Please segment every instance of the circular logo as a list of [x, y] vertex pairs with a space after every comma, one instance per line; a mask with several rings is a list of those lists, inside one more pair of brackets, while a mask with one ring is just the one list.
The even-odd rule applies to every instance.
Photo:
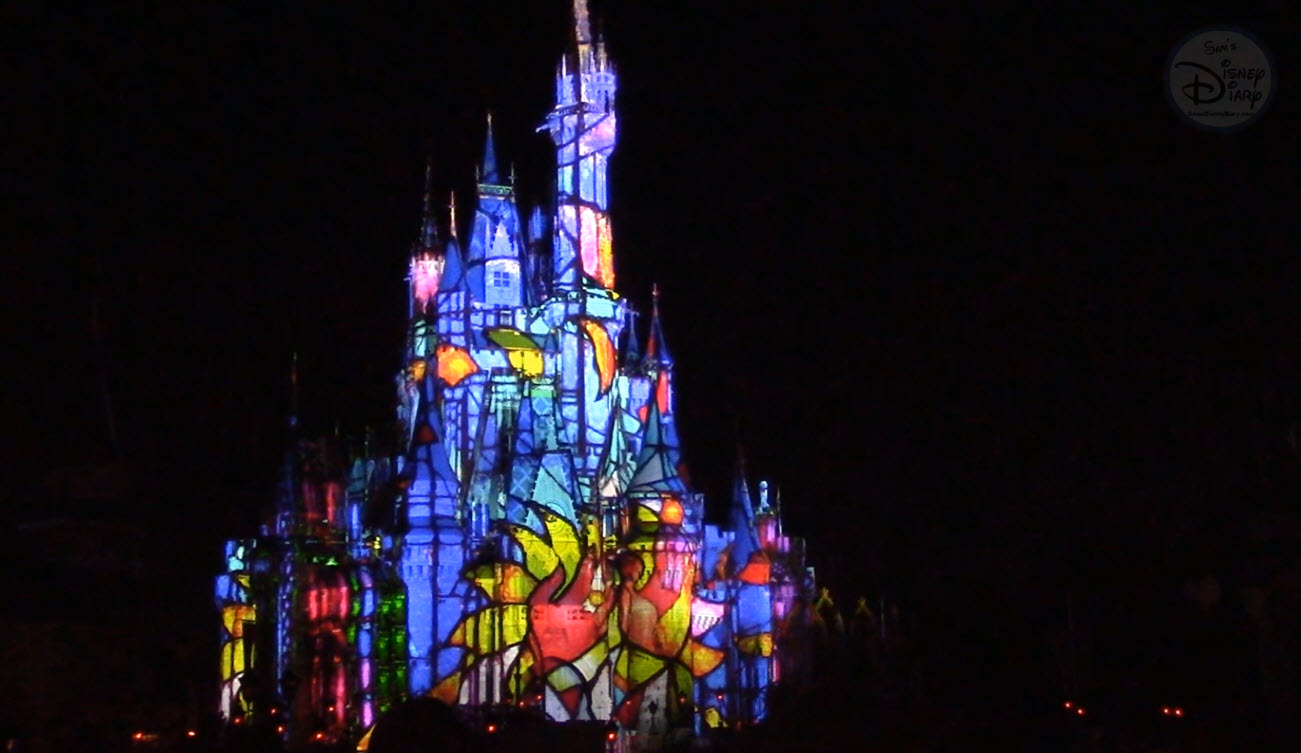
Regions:
[[1208, 130], [1227, 131], [1240, 129], [1259, 119], [1272, 99], [1275, 87], [1272, 59], [1264, 45], [1251, 35], [1241, 30], [1216, 27], [1195, 32], [1174, 49], [1166, 68], [1167, 95], [1176, 111], [1195, 126]]

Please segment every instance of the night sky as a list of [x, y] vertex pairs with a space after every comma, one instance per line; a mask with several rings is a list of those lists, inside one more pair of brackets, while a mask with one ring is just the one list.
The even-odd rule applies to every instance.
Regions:
[[[753, 473], [781, 485], [788, 531], [808, 534], [813, 565], [843, 601], [885, 590], [927, 612], [984, 613], [1037, 630], [1063, 621], [1068, 589], [1098, 624], [1131, 621], [1139, 633], [1184, 578], [1229, 567], [1243, 545], [1249, 513], [1297, 504], [1291, 427], [1301, 411], [1301, 313], [1297, 302], [1299, 13], [1174, 3], [1109, 3], [1067, 12], [1055, 5], [928, 9], [912, 4], [707, 3], [592, 2], [620, 72], [620, 139], [611, 170], [618, 287], [645, 310], [657, 280], [677, 372], [679, 423], [693, 479], [720, 504], [741, 442]], [[223, 537], [251, 533], [270, 493], [284, 435], [290, 353], [299, 352], [304, 422], [321, 433], [388, 421], [404, 335], [404, 261], [418, 228], [425, 155], [432, 154], [436, 189], [458, 191], [465, 225], [487, 109], [494, 113], [499, 161], [516, 163], [525, 198], [544, 201], [554, 159], [546, 135], [534, 133], [551, 105], [554, 69], [569, 33], [567, 3], [551, 2], [423, 3], [404, 11], [335, 10], [308, 3], [131, 3], [74, 11], [30, 7], [13, 11], [4, 162], [4, 285], [6, 473], [15, 517], [39, 516], [21, 491], [55, 469], [111, 456], [99, 378], [106, 377], [123, 453], [142, 479], [136, 507], [160, 531], [184, 529], [196, 572], [216, 573]], [[1173, 47], [1193, 28], [1224, 21], [1255, 31], [1273, 48], [1280, 89], [1268, 114], [1234, 136], [1201, 133], [1180, 122], [1162, 95], [1162, 68]], [[94, 348], [89, 325], [96, 300], [104, 347]]]

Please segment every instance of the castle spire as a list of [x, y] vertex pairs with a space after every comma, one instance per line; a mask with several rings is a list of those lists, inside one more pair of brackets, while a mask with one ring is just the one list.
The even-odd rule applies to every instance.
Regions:
[[592, 42], [587, 4], [586, 0], [573, 0], [573, 11], [577, 44], [579, 44], [580, 50]]
[[652, 317], [643, 362], [643, 366], [667, 367], [671, 366], [673, 362], [666, 345], [659, 310], [660, 290], [657, 283], [652, 286]]
[[482, 168], [480, 172], [479, 183], [483, 184], [496, 185], [500, 179], [498, 174], [494, 144], [492, 124], [492, 114], [490, 110], [487, 115], [487, 126], [482, 163]]
[[758, 538], [754, 526], [753, 503], [746, 478], [746, 466], [743, 448], [738, 443], [737, 460], [733, 490], [733, 497], [729, 517], [734, 536], [731, 555], [729, 561], [732, 574], [739, 573], [749, 561], [751, 554], [760, 549]]
[[679, 473], [681, 463], [680, 451], [675, 434], [670, 427], [665, 425], [657, 401], [652, 399], [649, 406], [642, 446], [636, 462], [636, 470], [629, 484], [628, 492], [676, 493], [681, 495], [687, 491]]
[[432, 209], [432, 155], [429, 155], [426, 163], [422, 219], [421, 244], [425, 249], [431, 248], [436, 244], [437, 230], [437, 225]]
[[451, 238], [457, 239], [457, 226], [456, 209], [455, 194], [454, 190], [450, 192], [449, 207], [449, 234]]
[[288, 418], [288, 424], [291, 429], [295, 429], [298, 425], [299, 401], [298, 368], [298, 354], [295, 350], [292, 355], [290, 374], [291, 400], [290, 414]]

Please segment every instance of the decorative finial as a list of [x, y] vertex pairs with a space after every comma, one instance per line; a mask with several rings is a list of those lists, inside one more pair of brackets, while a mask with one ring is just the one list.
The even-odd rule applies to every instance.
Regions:
[[511, 187], [515, 186], [516, 182], [516, 175], [515, 164], [512, 160], [510, 167], [509, 180]]
[[432, 170], [432, 155], [428, 155], [426, 163], [423, 203], [423, 213], [425, 217], [431, 216]]
[[291, 407], [289, 419], [289, 423], [290, 427], [296, 427], [298, 423], [299, 402], [298, 359], [298, 354], [295, 350], [292, 355], [290, 375], [291, 395]]
[[487, 123], [482, 162], [482, 176], [476, 169], [476, 183], [495, 185], [499, 183], [499, 178], [496, 160], [492, 122], [492, 113], [488, 110], [487, 117]]
[[587, 45], [591, 43], [591, 36], [587, 4], [586, 0], [574, 0], [573, 5], [573, 9], [577, 44], [581, 46]]
[[455, 193], [453, 189], [450, 193], [449, 211], [450, 209], [450, 235], [453, 239], [457, 237], [457, 230]]
[[652, 283], [652, 294], [653, 316], [658, 318], [659, 314], [659, 303], [660, 291], [658, 283]]
[[436, 236], [436, 221], [433, 215], [432, 206], [432, 154], [427, 156], [425, 176], [425, 186], [423, 200], [423, 211], [421, 233], [421, 244], [427, 248], [431, 247], [435, 244]]

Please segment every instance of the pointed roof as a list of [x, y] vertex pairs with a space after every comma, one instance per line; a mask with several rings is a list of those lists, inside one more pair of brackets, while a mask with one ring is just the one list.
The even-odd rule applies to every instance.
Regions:
[[667, 427], [660, 413], [658, 402], [652, 398], [649, 404], [648, 414], [642, 446], [636, 464], [637, 469], [629, 485], [629, 492], [664, 492], [682, 494], [686, 492], [685, 486], [677, 471], [680, 460], [680, 451], [672, 427]]
[[534, 431], [535, 417], [533, 406], [533, 400], [529, 397], [520, 400], [516, 421], [516, 430], [512, 454], [512, 473], [510, 487], [508, 491], [510, 497], [525, 502], [532, 499], [538, 466], [534, 455], [535, 441]]
[[486, 184], [495, 185], [499, 183], [500, 179], [497, 166], [492, 127], [492, 115], [490, 111], [487, 116], [487, 126], [481, 171], [479, 180], [479, 184]]
[[748, 562], [752, 553], [760, 549], [758, 538], [754, 525], [753, 503], [746, 478], [744, 454], [738, 446], [738, 457], [733, 489], [733, 496], [729, 513], [729, 523], [734, 535], [731, 557], [729, 559], [729, 569], [732, 574], [740, 572]]
[[299, 508], [300, 486], [299, 481], [302, 459], [302, 435], [298, 420], [299, 404], [298, 365], [298, 354], [295, 350], [292, 355], [289, 379], [291, 392], [290, 397], [291, 405], [287, 421], [287, 438], [276, 491], [276, 507], [278, 513], [293, 512]]
[[296, 440], [297, 436], [296, 430], [298, 426], [299, 400], [298, 373], [298, 354], [295, 350], [292, 355], [290, 374], [291, 402], [290, 413], [288, 417], [288, 425], [294, 433], [293, 439]]
[[[572, 455], [562, 442], [538, 426], [538, 407], [532, 398], [524, 398], [520, 403], [517, 415], [517, 430], [511, 459], [510, 498], [526, 506], [533, 504], [541, 505], [567, 520], [576, 520], [575, 510], [579, 502], [577, 482]], [[544, 411], [549, 408], [553, 415], [546, 425], [555, 426], [560, 417], [555, 415], [556, 403], [541, 406]]]
[[630, 325], [627, 330], [627, 339], [625, 347], [624, 362], [625, 369], [632, 370], [639, 363], [641, 356], [635, 318], [630, 311]]
[[646, 347], [642, 362], [643, 366], [672, 367], [673, 361], [668, 350], [663, 332], [659, 310], [659, 286], [655, 284], [652, 289], [652, 318], [648, 334]]
[[455, 225], [453, 221], [450, 236], [444, 248], [444, 254], [445, 260], [439, 286], [439, 295], [457, 291], [464, 291], [466, 284], [465, 266], [461, 255], [455, 231]]
[[416, 440], [413, 444], [412, 459], [414, 479], [427, 479], [430, 483], [430, 498], [437, 508], [439, 500], [446, 504], [454, 504], [458, 497], [459, 484], [444, 444], [445, 430], [441, 413], [433, 402], [433, 375], [427, 375], [417, 414]]

